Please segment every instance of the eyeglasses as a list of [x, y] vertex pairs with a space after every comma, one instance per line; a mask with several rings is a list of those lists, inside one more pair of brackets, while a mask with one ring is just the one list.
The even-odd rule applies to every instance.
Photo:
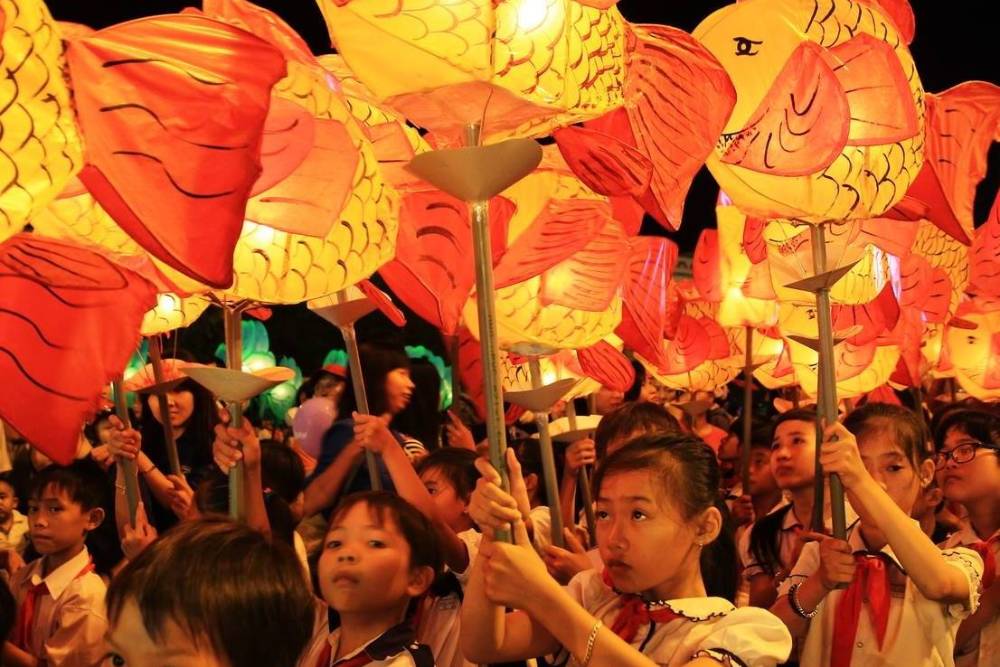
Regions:
[[988, 443], [984, 443], [975, 441], [961, 443], [950, 451], [941, 451], [936, 454], [935, 459], [936, 469], [943, 469], [951, 458], [957, 464], [962, 464], [970, 462], [975, 458], [977, 449], [986, 449], [994, 451], [1000, 451], [1000, 446]]

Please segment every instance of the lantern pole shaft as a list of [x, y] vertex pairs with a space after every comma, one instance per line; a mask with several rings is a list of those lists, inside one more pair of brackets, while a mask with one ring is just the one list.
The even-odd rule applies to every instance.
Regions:
[[[160, 389], [155, 392], [160, 412], [165, 445], [170, 469], [173, 475], [182, 475], [175, 435], [169, 415], [169, 408], [165, 391]], [[164, 382], [164, 377], [162, 363], [162, 349], [159, 335], [148, 336], [149, 354], [153, 372], [155, 384], [159, 386]]]
[[[347, 350], [352, 384], [358, 412], [362, 414], [370, 414], [363, 374], [357, 338], [353, 322], [339, 327]], [[381, 478], [374, 452], [365, 448], [365, 461], [370, 481], [371, 489], [377, 491], [382, 489]], [[343, 300], [347, 295], [342, 292], [338, 295], [338, 299]]]
[[[242, 332], [241, 309], [223, 306], [225, 338], [227, 357], [227, 367], [232, 370], [242, 371]], [[245, 517], [244, 464], [241, 459], [230, 470], [228, 474], [229, 502], [229, 512], [232, 519], [239, 521], [243, 521]], [[238, 401], [233, 401], [228, 404], [231, 419], [230, 426], [235, 429], [242, 428], [243, 417], [242, 404]]]
[[[509, 489], [505, 458], [506, 446], [505, 424], [500, 380], [499, 351], [495, 305], [495, 297], [488, 201], [474, 201], [469, 203], [473, 239], [478, 318], [487, 430], [490, 462], [500, 475], [504, 489]], [[481, 123], [475, 122], [466, 126], [466, 145], [472, 147], [480, 145]], [[506, 531], [497, 531], [495, 539], [510, 542], [510, 534]], [[553, 528], [558, 513], [553, 509]]]
[[[119, 458], [116, 462], [119, 476], [124, 478], [125, 489], [130, 525], [134, 528], [136, 524], [137, 509], [139, 496], [136, 461]], [[121, 375], [112, 382], [112, 389], [114, 396], [116, 414], [126, 428], [131, 428], [131, 424]], [[161, 412], [161, 418], [169, 420], [169, 412]]]
[[[819, 330], [818, 409], [815, 501], [813, 523], [814, 528], [822, 532], [824, 525], [824, 477], [819, 460], [824, 427], [834, 423], [839, 418], [835, 375], [832, 320], [829, 287], [823, 286], [816, 292], [817, 317]], [[846, 522], [843, 486], [838, 475], [829, 475], [829, 482], [833, 535], [838, 539], [846, 539]], [[824, 224], [810, 225], [814, 272], [818, 276], [827, 272], [827, 265]]]
[[740, 454], [741, 458], [741, 470], [742, 492], [745, 496], [750, 494], [750, 470], [752, 422], [753, 378], [752, 349], [753, 341], [753, 327], [746, 325], [745, 330], [744, 391], [742, 437]]
[[[581, 497], [581, 501], [584, 507], [588, 533], [591, 547], [596, 546], [596, 517], [593, 502], [589, 471], [587, 466], [581, 466], [577, 473], [577, 484]], [[577, 415], [574, 400], [570, 399], [566, 404], [566, 411], [570, 431], [577, 432]]]
[[[547, 411], [536, 411], [534, 415], [539, 437], [539, 444], [543, 474], [551, 518], [551, 537], [553, 545], [564, 548], [563, 521], [559, 489], [559, 483], [556, 469], [553, 449], [549, 427], [549, 415]], [[532, 388], [537, 390], [543, 386], [539, 358], [532, 355], [529, 359], [529, 369]]]

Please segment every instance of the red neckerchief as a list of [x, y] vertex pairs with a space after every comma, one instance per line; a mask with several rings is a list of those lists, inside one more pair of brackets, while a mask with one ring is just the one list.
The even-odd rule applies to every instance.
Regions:
[[993, 551], [993, 546], [1000, 538], [1000, 532], [997, 532], [987, 540], [974, 543], [969, 547], [978, 553], [982, 558], [984, 565], [982, 580], [983, 589], [987, 589], [991, 587], [996, 580], [997, 568], [996, 557]]
[[[13, 635], [16, 646], [30, 653], [30, 644], [37, 606], [38, 599], [43, 593], [48, 595], [48, 589], [44, 580], [38, 584], [31, 586], [28, 590], [18, 612], [15, 630]], [[89, 559], [87, 565], [73, 578], [75, 580], [94, 570], [94, 564]]]
[[835, 614], [831, 652], [831, 667], [850, 667], [855, 639], [863, 606], [867, 601], [871, 620], [873, 624], [879, 648], [881, 650], [888, 625], [891, 597], [887, 557], [882, 554], [860, 553], [855, 554], [856, 566], [855, 574], [850, 584], [838, 602]]
[[[640, 627], [654, 622], [662, 624], [671, 620], [684, 617], [668, 607], [661, 607], [651, 610], [648, 605], [639, 595], [621, 593], [615, 590], [622, 598], [623, 604], [611, 627], [612, 631], [627, 643], [632, 643]], [[609, 570], [605, 569], [602, 573], [602, 580], [610, 588], [614, 589]]]

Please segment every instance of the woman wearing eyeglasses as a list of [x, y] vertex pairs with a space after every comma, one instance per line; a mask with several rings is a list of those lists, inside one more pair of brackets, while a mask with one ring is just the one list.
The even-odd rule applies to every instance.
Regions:
[[995, 662], [1000, 654], [1000, 583], [996, 582], [996, 564], [1000, 549], [1000, 417], [984, 411], [969, 409], [952, 411], [942, 419], [935, 434], [937, 479], [946, 499], [963, 505], [968, 512], [969, 524], [952, 535], [940, 546], [947, 548], [965, 546], [975, 548], [984, 559], [983, 589], [978, 611], [963, 622], [957, 635], [955, 657], [957, 667], [984, 667]]

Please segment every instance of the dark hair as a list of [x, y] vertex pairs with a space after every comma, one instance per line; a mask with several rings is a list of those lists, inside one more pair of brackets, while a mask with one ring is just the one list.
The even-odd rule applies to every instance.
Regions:
[[[196, 470], [212, 463], [211, 445], [214, 440], [214, 428], [220, 421], [214, 397], [208, 390], [192, 380], [184, 380], [171, 391], [178, 392], [190, 392], [193, 397], [193, 412], [184, 426], [184, 432], [177, 440], [179, 451], [182, 461], [188, 461], [191, 469]], [[143, 397], [143, 411], [139, 429], [141, 434], [142, 448], [155, 465], [165, 470], [168, 465], [168, 460], [162, 425], [153, 415], [149, 404], [157, 400], [155, 395], [150, 394]]]
[[0, 484], [5, 484], [11, 487], [14, 496], [17, 496], [17, 491], [14, 483], [13, 478], [11, 471], [0, 472]]
[[[366, 343], [359, 346], [363, 378], [370, 414], [381, 415], [387, 412], [388, 408], [385, 388], [387, 376], [395, 369], [410, 369], [410, 360], [402, 349]], [[338, 403], [338, 414], [340, 419], [350, 418], [353, 412], [357, 411], [357, 402], [353, 384], [353, 380], [349, 379]]]
[[633, 402], [639, 399], [646, 377], [646, 370], [642, 363], [632, 358], [630, 362], [634, 372], [634, 379], [630, 387], [624, 392], [623, 401], [628, 402]]
[[688, 434], [672, 433], [640, 436], [609, 456], [598, 465], [592, 480], [595, 497], [599, 495], [604, 480], [612, 474], [631, 471], [646, 470], [660, 480], [663, 492], [674, 500], [682, 516], [687, 520], [712, 507], [717, 507], [722, 517], [722, 525], [719, 535], [712, 543], [705, 545], [700, 554], [701, 573], [708, 595], [722, 597], [734, 602], [738, 584], [737, 554], [732, 525], [727, 507], [719, 496], [720, 472], [714, 451], [700, 439]]
[[28, 498], [37, 502], [48, 487], [53, 487], [56, 491], [65, 493], [71, 502], [79, 505], [84, 512], [109, 505], [107, 478], [97, 464], [87, 459], [80, 459], [67, 466], [52, 465], [45, 468], [32, 479], [29, 487]]
[[116, 624], [127, 601], [134, 600], [140, 611], [144, 627], [151, 638], [158, 643], [163, 641], [165, 624], [174, 622], [196, 642], [207, 640], [214, 653], [232, 667], [254, 667], [263, 663], [279, 667], [294, 667], [311, 636], [314, 616], [312, 595], [306, 584], [301, 565], [289, 547], [268, 541], [263, 535], [245, 526], [220, 518], [205, 518], [179, 524], [146, 549], [113, 580], [107, 592], [107, 606], [111, 622]]
[[[199, 480], [195, 487], [195, 504], [200, 513], [205, 516], [215, 515], [221, 518], [228, 516], [229, 506], [229, 487], [228, 476], [217, 468], [210, 468]], [[264, 505], [273, 538], [294, 547], [294, 533], [296, 526], [289, 503], [273, 491], [264, 493]]]
[[1000, 444], [1000, 418], [991, 412], [978, 409], [957, 409], [948, 412], [937, 425], [934, 435], [935, 448], [939, 450], [943, 448], [945, 439], [949, 431], [956, 430], [984, 443]]
[[299, 388], [297, 394], [302, 399], [296, 402], [299, 403], [304, 400], [314, 397], [316, 386], [323, 380], [329, 377], [338, 382], [346, 382], [345, 378], [341, 376], [324, 369], [319, 369], [304, 382]]
[[364, 504], [380, 525], [391, 519], [410, 547], [410, 568], [431, 567], [435, 577], [443, 571], [443, 553], [430, 520], [411, 504], [396, 494], [384, 491], [365, 491], [351, 494], [342, 499], [331, 515], [328, 530], [332, 529], [339, 520], [357, 505]]
[[412, 437], [422, 443], [429, 450], [436, 448], [440, 437], [443, 414], [440, 410], [440, 393], [441, 381], [436, 368], [429, 362], [423, 359], [413, 359], [410, 366], [411, 379], [414, 384], [413, 394], [409, 404], [399, 413], [393, 417], [393, 428]]
[[114, 410], [103, 410], [95, 415], [84, 427], [84, 435], [89, 442], [95, 446], [100, 445], [100, 440], [97, 428], [100, 423], [109, 419], [114, 414]]
[[457, 496], [464, 501], [468, 501], [481, 475], [475, 466], [475, 462], [478, 456], [476, 452], [464, 448], [444, 447], [432, 452], [418, 463], [416, 470], [418, 474], [422, 474], [426, 471], [433, 470], [440, 472], [454, 488]]
[[883, 403], [866, 403], [865, 405], [852, 411], [842, 423], [858, 440], [872, 433], [889, 430], [895, 442], [903, 451], [906, 457], [915, 468], [931, 454], [928, 448], [929, 439], [926, 428], [920, 418], [914, 412], [899, 405]]
[[602, 417], [595, 433], [595, 442], [598, 458], [602, 458], [606, 455], [608, 444], [613, 441], [640, 431], [645, 432], [678, 432], [682, 429], [676, 418], [660, 405], [646, 401], [639, 401], [622, 405]]
[[17, 603], [8, 585], [2, 585], [0, 588], [0, 636], [7, 638], [9, 636], [14, 626], [17, 613]]
[[269, 439], [260, 440], [261, 454], [262, 484], [268, 488], [288, 504], [293, 504], [305, 488], [305, 472], [302, 460], [290, 447]]

